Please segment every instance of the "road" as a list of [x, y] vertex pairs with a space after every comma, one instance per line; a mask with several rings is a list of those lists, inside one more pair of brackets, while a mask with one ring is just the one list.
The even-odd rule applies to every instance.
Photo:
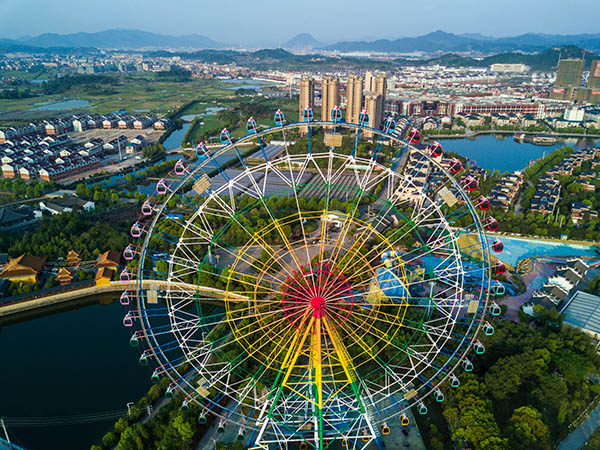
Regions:
[[[64, 303], [76, 299], [100, 294], [110, 292], [135, 291], [137, 288], [137, 281], [111, 281], [110, 285], [92, 286], [58, 293], [42, 297], [0, 306], [0, 317], [8, 316], [56, 304]], [[161, 280], [143, 280], [142, 288], [145, 289], [155, 288], [159, 290], [164, 290], [172, 287], [195, 291], [199, 289], [214, 296], [225, 292], [218, 289], [206, 287], [200, 287], [184, 283], [172, 283]], [[244, 301], [248, 298], [234, 293], [228, 293], [228, 298], [230, 302], [234, 297]]]

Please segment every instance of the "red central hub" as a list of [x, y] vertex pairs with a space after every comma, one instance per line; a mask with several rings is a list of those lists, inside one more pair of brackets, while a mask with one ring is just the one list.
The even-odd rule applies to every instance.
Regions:
[[310, 304], [313, 310], [313, 316], [316, 318], [322, 318], [324, 314], [325, 306], [326, 303], [324, 298], [319, 296], [318, 296], [311, 299]]
[[299, 328], [303, 321], [311, 317], [320, 318], [327, 317], [334, 326], [339, 326], [350, 314], [353, 304], [353, 293], [350, 285], [343, 274], [326, 264], [321, 263], [303, 266], [287, 278], [282, 288], [282, 307], [287, 318], [295, 326]]

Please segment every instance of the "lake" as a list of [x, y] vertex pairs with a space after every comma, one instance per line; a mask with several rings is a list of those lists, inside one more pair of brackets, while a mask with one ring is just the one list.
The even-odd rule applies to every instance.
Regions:
[[[11, 417], [49, 417], [96, 413], [126, 409], [127, 402], [135, 402], [146, 393], [151, 385], [149, 368], [138, 365], [139, 351], [128, 344], [131, 330], [122, 326], [122, 319], [125, 311], [118, 301], [110, 304], [96, 304], [33, 319], [25, 322], [4, 326], [0, 331], [0, 360], [3, 368], [0, 372], [0, 416]], [[29, 450], [46, 450], [59, 449], [74, 450], [87, 449], [110, 429], [115, 420], [105, 422], [42, 428], [9, 428], [9, 432], [16, 442]], [[103, 301], [110, 301], [113, 297], [104, 297]]]
[[559, 141], [554, 146], [538, 146], [528, 143], [519, 143], [514, 141], [512, 136], [500, 137], [493, 135], [481, 135], [473, 139], [463, 138], [438, 139], [445, 151], [454, 152], [477, 162], [477, 165], [485, 169], [505, 171], [523, 170], [530, 161], [538, 159], [558, 148], [568, 145], [578, 148], [584, 148], [591, 145], [597, 145], [598, 140], [570, 139]]

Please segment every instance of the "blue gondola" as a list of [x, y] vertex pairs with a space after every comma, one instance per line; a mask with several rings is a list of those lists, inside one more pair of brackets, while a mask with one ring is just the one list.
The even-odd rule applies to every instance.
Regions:
[[308, 107], [306, 107], [303, 111], [303, 121], [306, 122], [312, 122], [314, 117], [313, 111], [312, 108]]
[[201, 161], [209, 158], [212, 156], [210, 152], [208, 150], [205, 143], [201, 141], [196, 147], [196, 155], [199, 161]]
[[280, 109], [278, 109], [275, 114], [274, 117], [274, 122], [276, 126], [283, 126], [285, 122], [285, 117], [283, 113]]
[[359, 125], [361, 126], [365, 126], [369, 124], [369, 114], [364, 110], [362, 110], [359, 115]]
[[387, 117], [384, 122], [384, 131], [387, 133], [391, 133], [395, 131], [396, 127], [396, 123], [394, 119], [390, 117]]
[[342, 113], [341, 109], [337, 106], [334, 106], [331, 111], [331, 119], [334, 123], [338, 123], [342, 121]]
[[257, 131], [257, 124], [254, 118], [252, 117], [251, 117], [247, 120], [246, 127], [248, 133], [256, 133]]
[[220, 136], [220, 140], [223, 145], [227, 145], [231, 143], [231, 136], [227, 128], [225, 128], [221, 131]]

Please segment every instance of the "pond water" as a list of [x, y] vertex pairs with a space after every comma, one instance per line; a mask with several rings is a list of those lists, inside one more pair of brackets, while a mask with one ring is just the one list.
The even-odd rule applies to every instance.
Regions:
[[445, 151], [454, 152], [477, 162], [478, 166], [485, 169], [505, 171], [523, 170], [530, 161], [538, 159], [550, 153], [555, 149], [568, 145], [578, 148], [597, 145], [598, 140], [570, 139], [559, 141], [554, 146], [538, 146], [528, 143], [519, 143], [514, 141], [513, 136], [481, 135], [472, 139], [465, 138], [447, 139], [438, 139]]
[[66, 100], [57, 102], [48, 102], [36, 104], [31, 110], [61, 111], [65, 110], [69, 110], [82, 108], [86, 108], [90, 106], [90, 102], [86, 101], [88, 100], [75, 99]]
[[181, 119], [187, 122], [191, 122], [192, 121], [196, 118], [215, 114], [219, 112], [227, 109], [227, 108], [219, 106], [208, 106], [203, 113], [194, 114], [190, 114], [181, 116]]
[[[122, 326], [122, 318], [125, 311], [118, 301], [108, 304], [98, 304], [98, 298], [91, 298], [92, 305], [73, 310], [31, 319], [25, 322], [5, 326], [0, 329], [0, 359], [2, 366], [0, 373], [0, 415], [8, 418], [25, 417], [51, 417], [98, 413], [126, 409], [126, 404], [137, 400], [146, 393], [151, 384], [149, 368], [138, 365], [139, 351], [129, 345], [130, 330]], [[9, 432], [18, 444], [29, 450], [44, 450], [61, 449], [72, 450], [88, 449], [115, 423], [112, 419], [105, 422], [38, 428], [9, 428]], [[113, 297], [103, 297], [102, 301], [111, 301]]]
[[599, 247], [576, 244], [572, 244], [565, 242], [559, 242], [502, 236], [498, 236], [504, 245], [504, 249], [501, 253], [493, 254], [504, 262], [512, 266], [516, 266], [517, 262], [523, 258], [537, 256], [554, 256], [558, 257], [573, 256], [581, 256], [596, 257], [600, 260], [600, 251]]
[[269, 86], [273, 86], [273, 84], [268, 82], [258, 80], [246, 79], [238, 80], [240, 79], [231, 79], [229, 80], [222, 80], [223, 84], [224, 83], [232, 85], [225, 87], [225, 89], [236, 90], [241, 88], [244, 89], [251, 89], [256, 91], [260, 91]]

